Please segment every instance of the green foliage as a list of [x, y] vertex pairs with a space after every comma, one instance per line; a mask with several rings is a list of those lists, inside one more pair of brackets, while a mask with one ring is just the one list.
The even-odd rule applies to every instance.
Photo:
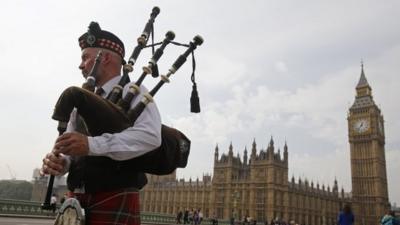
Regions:
[[32, 191], [33, 187], [32, 183], [31, 183], [27, 181], [19, 181], [1, 180], [0, 183], [0, 199], [9, 199], [26, 200], [30, 200], [31, 198]]

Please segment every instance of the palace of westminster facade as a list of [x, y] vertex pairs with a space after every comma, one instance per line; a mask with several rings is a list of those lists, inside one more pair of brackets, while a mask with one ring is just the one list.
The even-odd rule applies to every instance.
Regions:
[[343, 189], [339, 190], [336, 179], [332, 187], [316, 184], [307, 180], [288, 178], [288, 147], [286, 142], [282, 154], [275, 148], [272, 137], [267, 149], [258, 149], [254, 140], [249, 153], [245, 148], [243, 158], [234, 155], [231, 144], [227, 154], [220, 154], [218, 146], [215, 148], [213, 176], [205, 175], [202, 180], [177, 180], [175, 171], [172, 175], [162, 176], [148, 175], [149, 181], [145, 188], [141, 191], [141, 206], [143, 211], [171, 214], [176, 215], [178, 211], [188, 209], [201, 209], [205, 217], [216, 217], [222, 219], [234, 217], [238, 219], [249, 216], [260, 222], [278, 218], [288, 221], [293, 220], [301, 224], [312, 225], [335, 224], [339, 210], [345, 204], [350, 204], [355, 215], [357, 225], [376, 225], [389, 206], [386, 169], [385, 150], [385, 137], [383, 124], [384, 120], [380, 110], [373, 100], [370, 86], [367, 81], [362, 67], [359, 81], [356, 87], [356, 95], [355, 100], [348, 113], [348, 133], [350, 148], [352, 191], [346, 194]]

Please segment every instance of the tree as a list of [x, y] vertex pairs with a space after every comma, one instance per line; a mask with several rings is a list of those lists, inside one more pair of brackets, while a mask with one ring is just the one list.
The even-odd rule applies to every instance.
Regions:
[[1, 180], [0, 183], [0, 199], [9, 199], [26, 200], [30, 200], [31, 198], [32, 191], [33, 187], [32, 183], [25, 181], [5, 180]]

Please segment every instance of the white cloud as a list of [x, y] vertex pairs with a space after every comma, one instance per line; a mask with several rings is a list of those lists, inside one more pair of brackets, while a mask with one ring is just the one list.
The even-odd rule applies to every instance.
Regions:
[[276, 62], [275, 63], [275, 68], [278, 73], [284, 73], [288, 72], [288, 69], [286, 63], [282, 61], [278, 61]]
[[202, 66], [200, 67], [202, 68], [201, 73], [204, 74], [201, 78], [203, 83], [208, 86], [218, 86], [218, 88], [226, 88], [238, 83], [247, 79], [246, 77], [247, 73], [247, 69], [244, 63], [233, 59], [223, 53], [219, 52], [210, 51], [211, 54], [206, 57], [204, 61], [201, 62]]

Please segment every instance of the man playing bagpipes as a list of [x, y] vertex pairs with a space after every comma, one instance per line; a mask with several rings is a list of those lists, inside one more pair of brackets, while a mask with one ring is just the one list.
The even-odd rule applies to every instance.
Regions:
[[[128, 170], [118, 162], [132, 159], [158, 148], [161, 144], [161, 121], [158, 109], [154, 102], [150, 102], [132, 125], [121, 131], [90, 136], [78, 132], [80, 118], [76, 109], [71, 113], [66, 132], [59, 136], [56, 141], [53, 150], [44, 157], [42, 169], [43, 174], [60, 175], [69, 172], [67, 180], [68, 188], [72, 197], [76, 198], [85, 210], [86, 224], [140, 224], [139, 189], [145, 185], [147, 181], [144, 172]], [[92, 69], [100, 49], [101, 54], [96, 74], [96, 88], [95, 92], [103, 98], [107, 97], [113, 88], [119, 81], [125, 54], [124, 44], [117, 36], [110, 32], [100, 29], [97, 23], [92, 23], [88, 32], [79, 37], [79, 44], [81, 48], [81, 63], [79, 67], [85, 79]], [[144, 97], [140, 94], [148, 91], [141, 85], [139, 95], [135, 96], [131, 103], [131, 109]], [[127, 84], [124, 89], [124, 96], [127, 91]], [[99, 110], [97, 114], [103, 114]]]

